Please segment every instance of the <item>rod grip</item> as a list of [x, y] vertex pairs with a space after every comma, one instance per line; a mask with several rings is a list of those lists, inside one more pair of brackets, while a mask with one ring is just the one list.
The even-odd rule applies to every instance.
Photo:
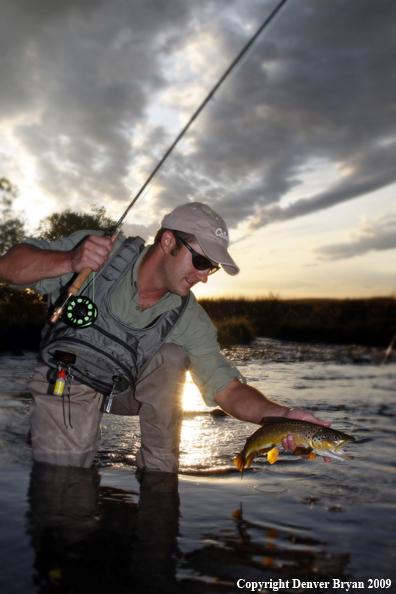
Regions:
[[72, 284], [68, 289], [68, 293], [74, 296], [77, 296], [83, 284], [89, 275], [92, 271], [93, 270], [89, 268], [85, 268], [80, 272]]

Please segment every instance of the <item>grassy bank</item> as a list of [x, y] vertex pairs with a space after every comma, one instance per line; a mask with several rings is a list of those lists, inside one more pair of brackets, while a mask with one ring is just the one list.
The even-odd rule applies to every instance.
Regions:
[[[218, 329], [220, 343], [224, 345], [249, 343], [257, 336], [304, 342], [324, 342], [336, 344], [356, 344], [387, 347], [396, 331], [396, 298], [353, 299], [338, 300], [334, 299], [310, 299], [284, 300], [273, 298], [251, 300], [245, 299], [203, 299], [199, 301]], [[37, 349], [40, 341], [40, 334], [46, 319], [46, 308], [44, 303], [36, 300], [23, 300], [23, 293], [19, 292], [19, 298], [0, 303], [0, 351], [18, 349]]]
[[356, 344], [387, 347], [396, 331], [396, 301], [395, 297], [381, 298], [364, 299], [289, 299], [283, 300], [276, 298], [250, 300], [246, 299], [201, 299], [200, 303], [218, 328], [220, 341], [224, 344], [237, 344], [232, 339], [232, 331], [230, 324], [236, 328], [236, 334], [241, 334], [241, 326], [251, 335], [286, 340], [306, 342], [323, 342], [337, 344]]

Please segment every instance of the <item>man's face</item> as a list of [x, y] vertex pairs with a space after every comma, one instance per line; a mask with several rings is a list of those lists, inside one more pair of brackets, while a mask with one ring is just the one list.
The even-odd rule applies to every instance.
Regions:
[[[191, 252], [183, 245], [179, 251], [174, 257], [171, 253], [172, 249], [167, 254], [163, 271], [165, 276], [165, 280], [168, 291], [183, 296], [187, 295], [191, 288], [199, 282], [207, 283], [209, 270], [200, 271], [194, 267]], [[205, 255], [198, 243], [190, 243], [191, 247], [200, 254]], [[173, 237], [173, 247], [176, 247], [176, 241]], [[217, 263], [212, 262], [213, 266]]]

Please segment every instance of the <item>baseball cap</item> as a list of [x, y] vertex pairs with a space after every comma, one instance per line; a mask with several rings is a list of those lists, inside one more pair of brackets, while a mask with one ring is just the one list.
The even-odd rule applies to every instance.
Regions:
[[227, 250], [229, 242], [229, 238], [228, 229], [223, 219], [206, 204], [198, 202], [191, 202], [178, 207], [164, 217], [161, 224], [162, 228], [193, 234], [196, 238], [205, 255], [211, 260], [220, 264], [229, 275], [235, 275], [239, 273], [239, 268], [229, 254]]

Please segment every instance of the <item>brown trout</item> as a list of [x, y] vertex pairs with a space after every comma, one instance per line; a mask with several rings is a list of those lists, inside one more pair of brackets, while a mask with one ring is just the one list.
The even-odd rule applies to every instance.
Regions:
[[279, 445], [284, 437], [290, 434], [293, 435], [297, 448], [294, 453], [298, 455], [310, 455], [310, 459], [314, 459], [318, 455], [342, 460], [354, 458], [349, 456], [342, 451], [341, 447], [348, 442], [355, 442], [355, 438], [339, 431], [314, 423], [281, 417], [267, 417], [260, 428], [253, 433], [247, 440], [243, 449], [234, 460], [235, 465], [242, 472], [245, 466], [248, 468], [257, 454], [267, 454], [268, 460], [271, 464], [275, 463], [279, 454]]

